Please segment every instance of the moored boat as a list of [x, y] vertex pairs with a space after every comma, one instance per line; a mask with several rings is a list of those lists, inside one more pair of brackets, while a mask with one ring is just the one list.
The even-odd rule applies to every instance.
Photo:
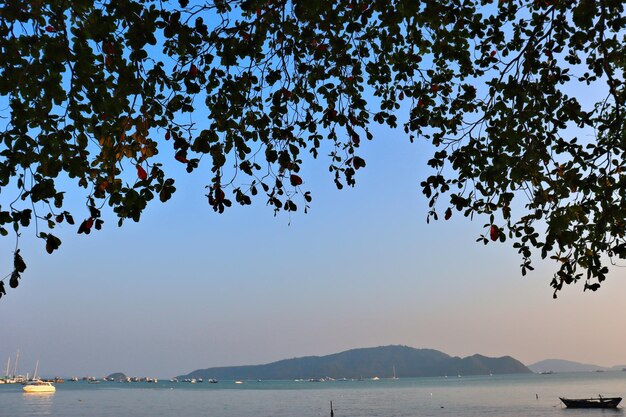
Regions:
[[55, 386], [49, 381], [44, 381], [37, 377], [38, 363], [40, 362], [37, 360], [34, 373], [32, 379], [26, 381], [23, 387], [23, 391], [26, 393], [52, 393], [56, 391]]
[[569, 408], [616, 408], [623, 398], [619, 397], [604, 397], [600, 396], [596, 397], [584, 399], [572, 399], [564, 398], [560, 397], [560, 400]]
[[23, 386], [23, 391], [26, 393], [51, 393], [56, 391], [56, 389], [52, 383], [39, 380], [30, 381]]

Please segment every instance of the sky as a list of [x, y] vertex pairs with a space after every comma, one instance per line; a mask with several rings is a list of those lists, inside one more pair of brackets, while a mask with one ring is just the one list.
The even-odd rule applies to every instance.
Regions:
[[[266, 363], [286, 358], [330, 354], [354, 348], [395, 344], [437, 349], [456, 357], [478, 353], [489, 356], [510, 355], [526, 364], [553, 357], [607, 366], [626, 363], [626, 333], [619, 330], [620, 318], [626, 316], [624, 269], [615, 268], [599, 292], [583, 292], [580, 284], [564, 289], [555, 301], [549, 284], [555, 265], [537, 262], [535, 271], [522, 278], [517, 253], [507, 244], [484, 245], [474, 241], [483, 231], [484, 219], [468, 220], [456, 214], [448, 221], [426, 223], [427, 201], [420, 193], [419, 183], [428, 172], [425, 163], [431, 150], [423, 144], [411, 144], [401, 132], [378, 128], [375, 140], [362, 146], [367, 167], [359, 172], [356, 188], [337, 191], [322, 159], [307, 164], [301, 175], [314, 197], [308, 214], [276, 215], [260, 201], [250, 207], [233, 207], [222, 215], [214, 213], [204, 197], [201, 174], [177, 177], [178, 190], [170, 202], [150, 205], [139, 223], [128, 222], [120, 229], [111, 218], [102, 231], [87, 236], [75, 234], [75, 226], [58, 230], [63, 243], [60, 250], [49, 256], [31, 231], [25, 233], [20, 243], [28, 267], [17, 290], [11, 290], [0, 302], [0, 370], [20, 351], [19, 373], [32, 372], [38, 359], [40, 375], [103, 376], [113, 372], [166, 378], [207, 367]], [[3, 239], [0, 248], [6, 259], [13, 249], [14, 239]]]
[[[486, 218], [466, 219], [455, 212], [450, 220], [426, 223], [427, 201], [418, 185], [430, 172], [425, 164], [434, 151], [424, 143], [411, 143], [402, 131], [375, 127], [375, 141], [362, 143], [361, 150], [368, 167], [358, 171], [356, 188], [336, 189], [325, 158], [307, 162], [300, 174], [313, 197], [309, 213], [277, 214], [260, 199], [248, 207], [233, 206], [223, 214], [215, 213], [206, 201], [204, 185], [210, 176], [199, 170], [190, 175], [174, 165], [177, 191], [169, 202], [149, 204], [139, 223], [128, 221], [119, 229], [114, 218], [106, 216], [103, 230], [86, 235], [76, 235], [77, 226], [62, 225], [55, 231], [64, 243], [50, 256], [32, 228], [24, 232], [19, 245], [28, 266], [17, 290], [7, 289], [8, 295], [0, 300], [0, 371], [3, 375], [8, 357], [13, 368], [17, 350], [20, 354], [18, 373], [33, 373], [36, 361], [43, 376], [104, 376], [111, 373], [168, 378], [206, 367], [257, 364], [295, 357], [330, 354], [354, 348], [399, 344], [439, 350], [451, 355], [512, 356], [528, 365], [550, 357], [606, 366], [626, 364], [626, 334], [619, 323], [626, 314], [626, 268], [614, 267], [599, 292], [583, 292], [583, 285], [569, 286], [554, 301], [549, 283], [557, 265], [535, 259], [535, 271], [522, 278], [519, 267], [521, 260], [509, 243], [484, 245], [475, 241], [485, 230]], [[0, 239], [1, 276], [9, 272], [15, 241], [12, 237]], [[69, 197], [69, 204], [78, 207], [84, 202]], [[82, 219], [79, 211], [73, 210], [78, 225]]]

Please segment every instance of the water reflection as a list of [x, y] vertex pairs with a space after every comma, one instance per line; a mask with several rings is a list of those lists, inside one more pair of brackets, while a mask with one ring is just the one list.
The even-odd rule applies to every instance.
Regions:
[[30, 411], [31, 415], [36, 416], [42, 416], [51, 415], [53, 406], [54, 392], [46, 392], [36, 393], [30, 392], [32, 393], [23, 393], [22, 398], [23, 396], [24, 403]]

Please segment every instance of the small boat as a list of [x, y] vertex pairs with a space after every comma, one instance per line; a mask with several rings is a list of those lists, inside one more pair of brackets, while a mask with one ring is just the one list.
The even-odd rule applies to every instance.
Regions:
[[26, 393], [51, 393], [56, 391], [56, 389], [52, 383], [39, 380], [30, 381], [23, 386], [23, 391]]
[[623, 398], [619, 397], [605, 397], [599, 396], [599, 397], [583, 399], [571, 399], [559, 397], [562, 402], [569, 408], [616, 408]]
[[52, 393], [56, 391], [55, 386], [49, 381], [44, 381], [37, 377], [38, 363], [39, 361], [37, 360], [34, 373], [33, 374], [33, 378], [30, 380], [27, 379], [23, 386], [23, 391], [26, 393]]

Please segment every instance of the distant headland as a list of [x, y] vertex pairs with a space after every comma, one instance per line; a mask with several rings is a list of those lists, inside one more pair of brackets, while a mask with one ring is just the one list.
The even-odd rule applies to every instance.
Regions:
[[532, 373], [532, 371], [519, 361], [509, 356], [495, 358], [483, 356], [478, 354], [464, 358], [454, 357], [433, 349], [418, 349], [406, 346], [393, 345], [379, 347], [354, 349], [325, 356], [312, 356], [288, 359], [261, 365], [218, 367], [199, 369], [177, 377], [181, 380], [193, 378], [228, 380], [262, 379], [267, 380], [316, 379], [328, 378], [337, 379], [425, 377], [448, 376], [452, 377], [476, 375]]

